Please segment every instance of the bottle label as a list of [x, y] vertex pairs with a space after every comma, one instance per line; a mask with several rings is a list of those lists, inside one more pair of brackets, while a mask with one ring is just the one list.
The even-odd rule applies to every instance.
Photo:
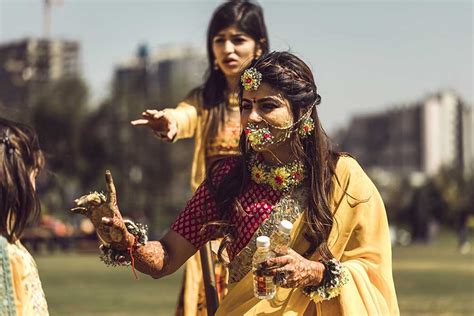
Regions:
[[263, 274], [263, 271], [256, 271], [255, 275], [255, 279], [257, 291], [260, 295], [266, 295], [267, 293], [267, 285], [266, 278]]
[[265, 277], [257, 277], [257, 289], [258, 293], [265, 294], [266, 294], [266, 282]]

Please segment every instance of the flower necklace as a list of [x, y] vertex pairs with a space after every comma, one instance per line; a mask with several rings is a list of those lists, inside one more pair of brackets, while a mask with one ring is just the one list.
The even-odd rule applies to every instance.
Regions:
[[274, 189], [287, 193], [292, 189], [299, 186], [305, 178], [305, 171], [304, 164], [298, 160], [283, 165], [275, 166], [268, 166], [263, 160], [258, 158], [257, 155], [251, 155], [248, 167], [251, 174], [251, 179], [258, 184], [268, 184]]

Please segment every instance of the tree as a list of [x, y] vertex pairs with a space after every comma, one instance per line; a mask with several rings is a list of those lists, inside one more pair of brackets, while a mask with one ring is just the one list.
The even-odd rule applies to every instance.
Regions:
[[76, 193], [80, 188], [81, 181], [80, 176], [83, 163], [79, 146], [81, 125], [87, 111], [88, 93], [88, 88], [82, 79], [78, 77], [67, 77], [51, 83], [42, 90], [33, 100], [30, 120], [38, 133], [41, 146], [46, 155], [47, 169], [51, 172], [47, 182], [42, 182], [39, 190], [45, 192], [42, 194], [45, 207], [51, 211], [61, 213], [70, 206], [71, 201]]

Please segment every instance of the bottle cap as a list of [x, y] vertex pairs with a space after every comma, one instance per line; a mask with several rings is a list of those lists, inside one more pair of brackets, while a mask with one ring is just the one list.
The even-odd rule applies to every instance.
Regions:
[[259, 236], [258, 238], [257, 236], [256, 243], [257, 247], [269, 247], [270, 245], [270, 241], [269, 237], [265, 236]]
[[290, 233], [293, 227], [293, 225], [290, 221], [286, 220], [282, 220], [279, 225], [279, 230], [287, 234], [291, 234]]

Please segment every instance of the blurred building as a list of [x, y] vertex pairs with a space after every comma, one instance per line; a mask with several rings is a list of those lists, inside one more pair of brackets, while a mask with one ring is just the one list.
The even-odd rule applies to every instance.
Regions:
[[80, 72], [80, 46], [78, 42], [65, 40], [41, 39], [26, 38], [16, 41], [0, 43], [0, 107], [28, 107], [32, 98], [45, 84], [65, 76], [77, 76]]
[[183, 94], [200, 84], [206, 68], [206, 56], [191, 46], [185, 45], [173, 46], [160, 46], [153, 54], [149, 54], [147, 46], [140, 46], [136, 55], [125, 62], [118, 65], [115, 70], [114, 85], [116, 95], [141, 93], [150, 102], [165, 103], [169, 106], [174, 104], [184, 97]]
[[381, 168], [386, 171], [407, 173], [420, 172], [427, 175], [435, 174], [442, 166], [454, 166], [470, 172], [473, 167], [473, 113], [472, 108], [467, 107], [457, 95], [451, 92], [445, 91], [427, 97], [419, 102], [393, 108], [389, 111], [357, 116], [353, 118], [347, 130], [338, 132], [336, 139], [342, 150], [348, 151], [356, 157], [362, 165], [368, 168], [375, 167]]
[[463, 158], [464, 170], [469, 173], [474, 174], [474, 113], [474, 109], [471, 107], [465, 107], [463, 110], [462, 120], [463, 128], [462, 135], [463, 135], [462, 139], [464, 151], [463, 152]]

